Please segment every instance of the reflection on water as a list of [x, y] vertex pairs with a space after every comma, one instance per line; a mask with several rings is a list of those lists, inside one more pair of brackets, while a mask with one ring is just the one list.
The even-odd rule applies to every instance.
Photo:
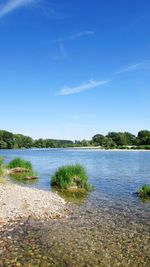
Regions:
[[29, 174], [27, 173], [16, 173], [9, 175], [9, 177], [7, 177], [11, 183], [12, 182], [19, 184], [20, 185], [34, 186], [38, 184], [38, 179], [37, 177], [32, 179], [27, 179], [25, 178], [29, 175], [30, 177], [30, 172]]
[[82, 204], [86, 199], [90, 193], [86, 191], [81, 189], [81, 190], [74, 191], [64, 190], [59, 190], [58, 193], [61, 197], [65, 199], [66, 202], [69, 202], [78, 204]]
[[5, 233], [1, 233], [2, 246], [5, 247], [1, 263], [7, 266], [56, 266], [60, 267], [71, 266], [75, 267], [118, 266], [145, 266], [150, 267], [150, 202], [141, 202], [135, 193], [142, 185], [150, 183], [150, 152], [135, 151], [118, 152], [112, 151], [81, 151], [57, 149], [49, 150], [37, 150], [1, 151], [1, 154], [5, 155], [6, 162], [17, 156], [31, 161], [39, 176], [37, 184], [28, 185], [46, 190], [50, 190], [50, 178], [57, 168], [63, 165], [77, 163], [83, 164], [87, 169], [90, 181], [94, 186], [95, 190], [87, 195], [79, 205], [73, 204], [68, 204], [70, 212], [68, 218], [59, 221], [41, 222], [29, 221], [20, 225], [16, 225], [15, 230], [11, 230], [12, 226]]

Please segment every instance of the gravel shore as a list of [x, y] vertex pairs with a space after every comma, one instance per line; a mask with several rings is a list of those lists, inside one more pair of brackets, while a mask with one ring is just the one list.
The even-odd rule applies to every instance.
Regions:
[[12, 184], [0, 184], [0, 226], [6, 224], [11, 221], [16, 221], [29, 218], [46, 220], [63, 217], [65, 215], [66, 211], [65, 201], [59, 196], [56, 193], [43, 191], [44, 190], [33, 189]]

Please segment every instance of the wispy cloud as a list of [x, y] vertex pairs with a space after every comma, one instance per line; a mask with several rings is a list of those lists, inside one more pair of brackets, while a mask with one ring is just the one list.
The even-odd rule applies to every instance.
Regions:
[[8, 14], [12, 12], [17, 9], [22, 7], [25, 6], [32, 4], [36, 2], [36, 0], [8, 0], [6, 3], [0, 6], [0, 18], [3, 17]]
[[114, 74], [117, 75], [115, 74], [120, 74], [128, 72], [138, 71], [139, 70], [143, 70], [150, 69], [150, 61], [148, 60], [146, 61], [145, 61], [134, 64], [128, 66], [115, 72]]
[[52, 57], [53, 60], [61, 60], [65, 58], [67, 54], [66, 51], [65, 47], [65, 43], [71, 41], [78, 39], [84, 36], [93, 35], [94, 33], [94, 31], [84, 30], [86, 31], [79, 32], [77, 33], [63, 38], [59, 38], [51, 41], [52, 44], [56, 44], [58, 45], [59, 53], [58, 55]]
[[68, 95], [80, 93], [87, 90], [101, 86], [109, 82], [108, 80], [98, 81], [96, 81], [92, 79], [91, 80], [87, 81], [89, 82], [83, 83], [75, 87], [65, 87], [57, 94], [60, 95]]
[[94, 31], [84, 30], [86, 31], [79, 32], [75, 34], [62, 38], [57, 38], [59, 39], [52, 40], [52, 44], [53, 43], [62, 42], [60, 43], [64, 42], [74, 40], [84, 36], [93, 35], [94, 33]]

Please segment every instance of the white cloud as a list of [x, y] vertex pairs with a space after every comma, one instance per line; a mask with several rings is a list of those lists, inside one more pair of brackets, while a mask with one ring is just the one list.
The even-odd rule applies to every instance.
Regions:
[[21, 7], [29, 5], [36, 2], [35, 0], [10, 0], [8, 1], [3, 5], [0, 6], [0, 17], [3, 17], [9, 13], [10, 13], [16, 9], [21, 8]]
[[51, 41], [53, 42], [51, 43], [64, 42], [77, 39], [81, 37], [89, 35], [93, 35], [94, 33], [94, 31], [84, 30], [86, 31], [79, 32], [75, 34], [62, 38], [59, 38]]
[[139, 70], [143, 70], [150, 69], [150, 61], [148, 60], [146, 61], [141, 62], [131, 65], [130, 65], [125, 68], [119, 70], [114, 73], [115, 74], [120, 74], [128, 72], [138, 71]]
[[65, 42], [72, 41], [80, 38], [84, 36], [92, 35], [95, 33], [92, 31], [84, 30], [86, 31], [79, 32], [75, 34], [68, 36], [64, 38], [59, 38], [51, 41], [52, 44], [58, 44], [59, 54], [55, 56], [52, 56], [52, 59], [55, 60], [61, 60], [65, 58], [67, 54], [66, 51], [65, 46]]
[[96, 81], [92, 79], [87, 82], [79, 85], [80, 86], [72, 87], [64, 87], [60, 92], [60, 93], [57, 94], [59, 95], [65, 95], [76, 94], [87, 90], [101, 86], [109, 82], [106, 80], [100, 81]]

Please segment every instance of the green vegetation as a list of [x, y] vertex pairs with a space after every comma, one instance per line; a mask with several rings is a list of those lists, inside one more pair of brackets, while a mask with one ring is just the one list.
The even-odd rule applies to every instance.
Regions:
[[22, 135], [23, 134], [14, 134], [10, 132], [2, 130], [0, 130], [0, 149], [11, 149], [30, 148], [34, 147], [41, 148], [47, 148], [52, 147], [50, 148], [64, 147], [68, 147], [73, 146], [73, 141], [67, 140], [63, 140], [47, 139], [43, 139], [33, 140], [31, 137]]
[[2, 178], [4, 174], [4, 160], [1, 156], [0, 158], [0, 177]]
[[32, 171], [32, 164], [28, 161], [26, 161], [20, 158], [17, 158], [13, 159], [10, 163], [9, 161], [8, 168], [10, 169], [19, 168], [17, 167], [25, 169], [29, 171]]
[[0, 157], [0, 182], [1, 184], [4, 180], [4, 161], [3, 157]]
[[70, 140], [61, 140], [49, 139], [45, 139], [39, 138], [41, 139], [33, 140], [31, 137], [22, 135], [23, 134], [14, 134], [10, 132], [2, 130], [0, 130], [0, 149], [5, 149], [36, 148], [55, 148], [78, 147], [91, 147], [91, 146], [104, 148], [105, 149], [113, 149], [117, 148], [126, 149], [150, 149], [150, 131], [146, 130], [143, 130], [139, 131], [137, 136], [133, 135], [132, 133], [126, 132], [110, 132], [106, 135], [98, 134], [94, 135], [91, 140], [87, 140], [83, 139], [82, 141], [76, 140], [74, 142]]
[[6, 183], [6, 180], [4, 178], [4, 161], [3, 157], [0, 156], [0, 183]]
[[72, 191], [76, 191], [78, 189], [83, 189], [87, 191], [91, 189], [91, 185], [88, 182], [88, 178], [86, 172], [86, 170], [81, 165], [77, 164], [78, 165], [71, 165], [60, 167], [52, 177], [51, 180], [51, 185], [59, 189], [68, 189]]
[[14, 178], [14, 179], [21, 180], [33, 180], [37, 178], [37, 174], [33, 171], [32, 164], [28, 161], [26, 161], [20, 158], [16, 158], [14, 159], [9, 163], [7, 167], [8, 167], [9, 170], [10, 168], [10, 176]]
[[36, 177], [37, 179], [37, 174], [35, 172], [31, 171], [24, 171], [22, 172], [12, 172], [10, 175], [14, 180], [27, 181], [27, 180], [32, 183], [37, 180]]
[[139, 190], [138, 195], [139, 197], [143, 199], [149, 199], [150, 201], [150, 185], [145, 185]]

